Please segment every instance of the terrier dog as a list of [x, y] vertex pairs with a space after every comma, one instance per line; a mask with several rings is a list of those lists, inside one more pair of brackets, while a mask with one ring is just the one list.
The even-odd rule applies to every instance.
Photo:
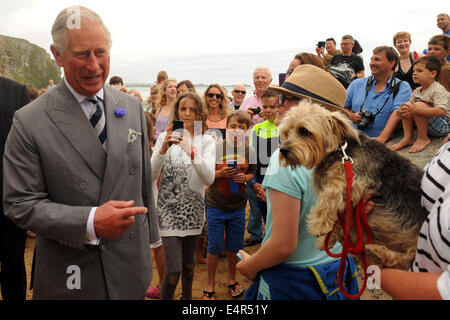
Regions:
[[[343, 160], [343, 154], [339, 147], [347, 141], [346, 154], [353, 159], [353, 172], [354, 176], [351, 199], [354, 207], [364, 196], [370, 194], [375, 207], [366, 215], [372, 235], [372, 244], [365, 244], [366, 251], [375, 258], [375, 262], [384, 266], [402, 269], [408, 269], [414, 259], [419, 231], [428, 213], [420, 206], [422, 171], [407, 159], [390, 150], [380, 143], [353, 128], [351, 121], [339, 112], [331, 112], [316, 104], [309, 102], [302, 102], [297, 106], [289, 110], [279, 127], [282, 143], [280, 147], [280, 165], [293, 167], [301, 165], [307, 168], [315, 168], [312, 174], [313, 187], [317, 195], [317, 202], [308, 216], [308, 227], [311, 234], [319, 237], [316, 244], [319, 249], [323, 249], [324, 235], [332, 231], [340, 212], [345, 212], [347, 196], [346, 175]], [[338, 238], [342, 241], [342, 229], [338, 225], [331, 236], [330, 249]], [[351, 240], [356, 238], [355, 231], [351, 230], [350, 234]]]

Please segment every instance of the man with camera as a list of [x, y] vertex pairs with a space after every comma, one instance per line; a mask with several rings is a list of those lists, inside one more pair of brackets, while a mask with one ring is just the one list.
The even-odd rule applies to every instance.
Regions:
[[374, 49], [370, 64], [371, 76], [355, 80], [350, 85], [347, 90], [348, 94], [345, 104], [345, 109], [354, 123], [354, 127], [364, 132], [369, 136], [373, 137], [384, 144], [391, 136], [401, 119], [393, 112], [403, 104], [409, 101], [411, 94], [411, 88], [407, 82], [401, 81], [393, 76], [393, 71], [398, 63], [399, 59], [398, 55], [394, 48], [385, 46], [381, 46]]
[[[328, 67], [330, 64], [333, 57], [337, 54], [342, 54], [342, 51], [336, 49], [336, 41], [332, 38], [328, 38], [325, 42], [321, 41], [318, 42], [316, 50], [317, 53], [322, 60], [324, 67]], [[325, 55], [324, 49], [325, 48], [327, 53]]]

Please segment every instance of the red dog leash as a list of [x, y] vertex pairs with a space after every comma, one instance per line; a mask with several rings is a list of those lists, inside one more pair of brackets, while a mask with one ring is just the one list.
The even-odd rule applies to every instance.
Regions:
[[[346, 155], [345, 150], [347, 146], [347, 142], [340, 148], [344, 155], [342, 161], [345, 165], [347, 192], [347, 196], [345, 216], [344, 218], [344, 213], [339, 213], [339, 219], [333, 227], [332, 231], [327, 234], [325, 240], [324, 249], [328, 255], [334, 258], [341, 258], [338, 275], [338, 284], [341, 291], [348, 299], [356, 299], [360, 297], [366, 288], [368, 275], [367, 272], [367, 263], [365, 253], [363, 230], [365, 232], [368, 244], [372, 244], [372, 237], [366, 216], [364, 204], [362, 200], [361, 200], [354, 209], [351, 201], [353, 177], [352, 159]], [[363, 285], [359, 293], [355, 295], [352, 295], [347, 292], [344, 287], [344, 276], [348, 254], [359, 255], [364, 271], [364, 280]], [[335, 254], [329, 251], [329, 239], [337, 224], [340, 223], [344, 234], [344, 241], [342, 244], [342, 252], [339, 254]], [[356, 229], [356, 243], [354, 244], [350, 238], [350, 229], [353, 225]]]

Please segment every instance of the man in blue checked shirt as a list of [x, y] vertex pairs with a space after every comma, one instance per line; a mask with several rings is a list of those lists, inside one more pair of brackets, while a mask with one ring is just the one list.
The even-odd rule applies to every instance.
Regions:
[[395, 111], [404, 103], [409, 102], [412, 91], [408, 83], [393, 77], [393, 71], [400, 60], [394, 48], [385, 46], [381, 46], [374, 49], [370, 64], [371, 76], [355, 80], [350, 85], [347, 90], [348, 95], [345, 104], [345, 109], [354, 123], [354, 127], [362, 131], [371, 137], [383, 143], [387, 142], [401, 120]]

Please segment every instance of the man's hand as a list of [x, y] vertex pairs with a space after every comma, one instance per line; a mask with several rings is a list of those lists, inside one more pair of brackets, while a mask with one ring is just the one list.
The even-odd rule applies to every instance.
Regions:
[[351, 120], [355, 123], [359, 123], [362, 119], [361, 114], [360, 116], [359, 112], [350, 112], [352, 111], [348, 112]]
[[146, 214], [149, 210], [144, 207], [133, 207], [135, 201], [118, 201], [110, 200], [97, 208], [94, 217], [94, 227], [97, 238], [103, 238], [114, 239], [122, 236], [130, 226], [134, 224], [135, 220], [135, 215]]

